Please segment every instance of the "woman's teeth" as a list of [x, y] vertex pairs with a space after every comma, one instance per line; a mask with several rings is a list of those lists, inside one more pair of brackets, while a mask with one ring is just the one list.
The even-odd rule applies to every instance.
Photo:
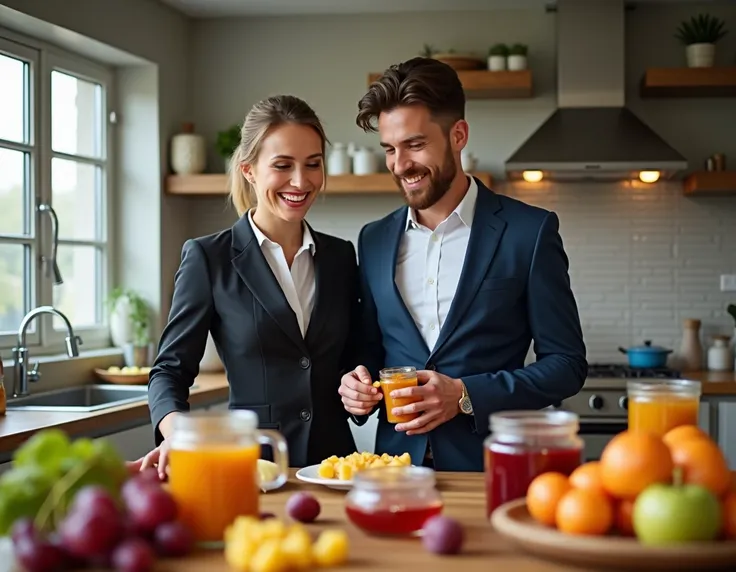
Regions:
[[285, 200], [294, 203], [298, 203], [303, 202], [306, 198], [308, 194], [298, 194], [300, 195], [282, 193], [278, 195]]

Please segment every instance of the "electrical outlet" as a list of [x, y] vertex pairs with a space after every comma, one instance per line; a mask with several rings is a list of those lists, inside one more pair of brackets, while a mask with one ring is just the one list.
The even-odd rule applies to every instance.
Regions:
[[720, 290], [723, 292], [736, 292], [736, 274], [725, 274], [720, 276]]

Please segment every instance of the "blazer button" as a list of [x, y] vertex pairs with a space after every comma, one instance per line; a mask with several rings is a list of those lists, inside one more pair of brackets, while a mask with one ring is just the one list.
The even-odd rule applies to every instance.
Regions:
[[305, 409], [301, 410], [300, 415], [301, 420], [306, 422], [310, 420], [311, 418], [311, 413], [308, 409]]
[[306, 357], [301, 357], [299, 361], [299, 364], [301, 368], [305, 369], [309, 368], [310, 364], [310, 360]]
[[432, 371], [436, 371], [436, 367], [434, 364], [430, 363], [428, 365], [427, 363], [426, 369]]

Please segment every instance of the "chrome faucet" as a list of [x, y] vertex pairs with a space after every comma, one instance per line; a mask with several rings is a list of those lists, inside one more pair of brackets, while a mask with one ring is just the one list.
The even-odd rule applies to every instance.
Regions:
[[31, 321], [36, 317], [42, 314], [52, 314], [63, 320], [67, 330], [66, 344], [68, 358], [79, 356], [78, 345], [82, 345], [82, 339], [75, 335], [71, 324], [68, 319], [63, 313], [51, 306], [40, 306], [27, 313], [22, 320], [18, 332], [16, 346], [13, 350], [14, 366], [13, 397], [19, 397], [29, 394], [28, 387], [29, 382], [37, 382], [41, 375], [38, 369], [39, 365], [37, 362], [29, 371], [29, 356], [26, 344], [26, 330]]

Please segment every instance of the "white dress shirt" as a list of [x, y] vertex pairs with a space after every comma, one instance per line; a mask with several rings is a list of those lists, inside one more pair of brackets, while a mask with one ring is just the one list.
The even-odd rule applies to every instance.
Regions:
[[406, 306], [430, 351], [434, 348], [456, 292], [465, 259], [478, 191], [475, 178], [469, 177], [469, 187], [465, 196], [454, 211], [432, 231], [428, 228], [418, 223], [413, 209], [409, 208], [405, 230], [400, 242], [397, 259], [395, 282]]
[[248, 212], [248, 218], [259, 245], [291, 308], [295, 313], [302, 336], [306, 335], [314, 305], [316, 291], [313, 258], [315, 250], [315, 244], [307, 225], [303, 223], [303, 238], [302, 245], [295, 256], [290, 269], [280, 245], [267, 238], [253, 221], [251, 208]]

